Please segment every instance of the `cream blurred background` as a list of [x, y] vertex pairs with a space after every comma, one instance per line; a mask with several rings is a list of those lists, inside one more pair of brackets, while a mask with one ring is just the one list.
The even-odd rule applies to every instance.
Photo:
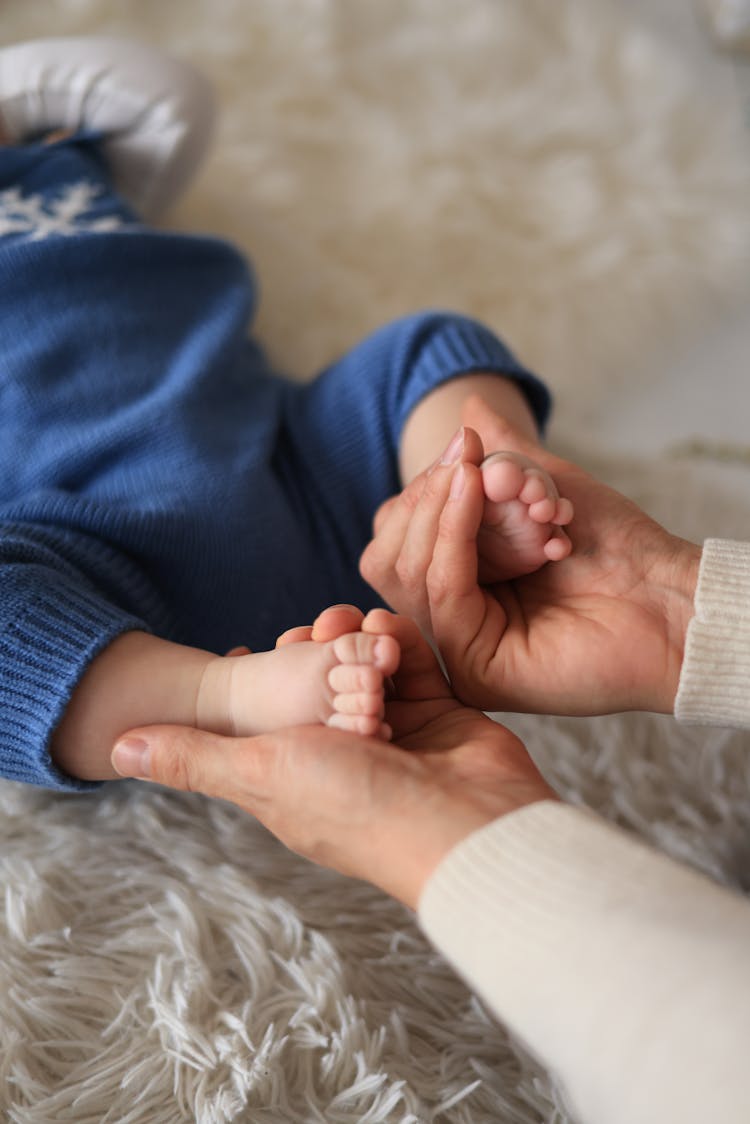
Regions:
[[386, 318], [429, 305], [457, 308], [485, 319], [546, 377], [559, 396], [555, 433], [567, 443], [654, 452], [682, 438], [745, 442], [742, 408], [750, 318], [745, 315], [750, 286], [750, 63], [715, 50], [701, 0], [470, 0], [458, 7], [447, 0], [181, 0], [155, 4], [145, 0], [4, 0], [0, 28], [4, 40], [47, 34], [110, 33], [139, 36], [185, 55], [206, 70], [216, 83], [221, 113], [216, 147], [199, 184], [168, 222], [224, 234], [241, 243], [256, 263], [264, 292], [258, 328], [283, 366], [303, 377]]

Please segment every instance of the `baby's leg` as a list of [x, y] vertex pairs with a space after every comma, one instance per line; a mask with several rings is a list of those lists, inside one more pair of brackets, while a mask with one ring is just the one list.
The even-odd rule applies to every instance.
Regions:
[[403, 428], [399, 451], [401, 483], [406, 484], [435, 461], [444, 451], [450, 439], [458, 431], [465, 405], [472, 396], [479, 395], [497, 413], [506, 418], [525, 435], [534, 440], [539, 439], [539, 425], [531, 406], [527, 391], [515, 379], [498, 374], [474, 371], [438, 385], [416, 405]]
[[358, 630], [324, 643], [307, 640], [285, 643], [276, 650], [214, 660], [205, 677], [198, 709], [198, 724], [239, 735], [254, 735], [289, 726], [323, 723], [359, 734], [389, 737], [390, 733], [383, 721], [385, 681], [398, 667], [400, 652], [398, 641], [389, 635], [366, 634]]
[[560, 561], [570, 553], [571, 541], [562, 529], [573, 518], [573, 507], [568, 499], [560, 497], [554, 482], [546, 472], [527, 457], [513, 452], [491, 453], [482, 464], [482, 472], [486, 499], [484, 515], [477, 542], [480, 562], [479, 580], [485, 583], [510, 580], [535, 571], [548, 561]]
[[[540, 426], [550, 405], [548, 392], [491, 331], [475, 321], [444, 312], [427, 312], [396, 321], [374, 333], [317, 378], [312, 384], [291, 387], [283, 432], [288, 441], [278, 454], [278, 471], [293, 482], [307, 509], [305, 516], [316, 531], [318, 556], [331, 580], [326, 600], [346, 600], [367, 609], [378, 604], [371, 589], [358, 575], [358, 561], [371, 537], [373, 515], [383, 502], [401, 490], [404, 477], [423, 468], [438, 457], [449, 436], [459, 427], [461, 402], [481, 385], [488, 394], [493, 387], [507, 404], [512, 398], [529, 419], [527, 400]], [[298, 481], [305, 480], [304, 493]]]
[[[572, 519], [573, 510], [569, 500], [560, 497], [550, 476], [530, 460], [514, 453], [493, 453], [485, 459], [483, 471], [487, 501], [477, 546], [480, 560], [479, 579], [483, 582], [511, 580], [537, 570], [548, 561], [560, 561], [570, 553], [571, 543], [562, 527]], [[539, 440], [539, 426], [526, 391], [515, 380], [481, 372], [474, 372], [438, 386], [417, 405], [404, 427], [400, 451], [401, 478], [405, 484], [440, 454], [448, 461], [452, 449], [445, 444], [456, 431], [457, 421], [467, 415], [466, 407], [478, 394], [490, 410], [504, 418], [531, 440]], [[483, 427], [480, 421], [475, 427], [487, 450], [492, 448], [492, 431]]]

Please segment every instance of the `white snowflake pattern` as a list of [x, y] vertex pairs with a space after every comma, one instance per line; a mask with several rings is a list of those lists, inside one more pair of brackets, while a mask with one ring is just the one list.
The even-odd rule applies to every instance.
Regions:
[[116, 215], [98, 218], [86, 218], [94, 201], [102, 191], [101, 186], [83, 181], [64, 187], [54, 198], [37, 194], [23, 195], [17, 187], [0, 191], [0, 236], [11, 234], [28, 235], [29, 241], [37, 241], [52, 236], [71, 236], [85, 231], [98, 232], [108, 232], [125, 225], [123, 219]]

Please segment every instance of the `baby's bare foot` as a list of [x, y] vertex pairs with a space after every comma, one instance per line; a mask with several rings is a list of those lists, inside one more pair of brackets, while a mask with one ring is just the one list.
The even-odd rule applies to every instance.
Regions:
[[570, 553], [572, 543], [562, 528], [573, 518], [573, 507], [569, 500], [561, 498], [551, 477], [531, 459], [513, 452], [497, 452], [486, 457], [481, 467], [486, 499], [483, 519], [478, 538], [480, 565], [479, 579], [483, 582], [507, 581], [533, 572], [549, 561], [560, 561]]
[[226, 730], [235, 735], [251, 736], [291, 726], [321, 723], [362, 734], [390, 738], [390, 731], [383, 721], [386, 679], [398, 669], [401, 648], [395, 637], [353, 631], [325, 642], [316, 642], [305, 638], [310, 629], [299, 629], [285, 634], [282, 644], [273, 651], [251, 653], [244, 649], [233, 650], [232, 658], [218, 657], [209, 664], [201, 685], [197, 709], [199, 725], [222, 732]]

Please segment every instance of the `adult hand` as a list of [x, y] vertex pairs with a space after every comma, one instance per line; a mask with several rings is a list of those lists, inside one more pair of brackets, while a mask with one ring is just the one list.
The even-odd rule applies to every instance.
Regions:
[[[691, 616], [701, 548], [672, 535], [621, 494], [525, 438], [475, 396], [467, 401], [463, 416], [466, 439], [458, 463], [434, 466], [382, 507], [376, 518], [374, 537], [360, 561], [363, 576], [395, 610], [414, 616], [438, 644], [457, 696], [486, 710], [510, 709], [542, 713], [597, 714], [636, 709], [672, 713], [682, 663], [687, 625]], [[484, 501], [480, 464], [485, 451], [512, 450], [532, 458], [548, 472], [576, 510], [573, 522], [566, 528], [574, 545], [569, 557], [515, 581], [479, 584], [478, 536]]]
[[[290, 848], [319, 863], [372, 882], [414, 909], [428, 875], [460, 839], [504, 814], [538, 800], [554, 798], [518, 738], [477, 711], [463, 706], [454, 698], [431, 651], [413, 622], [376, 609], [361, 625], [366, 630], [392, 633], [402, 646], [401, 666], [393, 681], [393, 698], [387, 705], [386, 719], [393, 728], [392, 744], [323, 727], [300, 727], [252, 738], [228, 738], [184, 727], [151, 727], [132, 731], [117, 743], [112, 759], [116, 772], [231, 801], [257, 817]], [[334, 622], [333, 634], [352, 629], [352, 616], [344, 614], [341, 625]]]

